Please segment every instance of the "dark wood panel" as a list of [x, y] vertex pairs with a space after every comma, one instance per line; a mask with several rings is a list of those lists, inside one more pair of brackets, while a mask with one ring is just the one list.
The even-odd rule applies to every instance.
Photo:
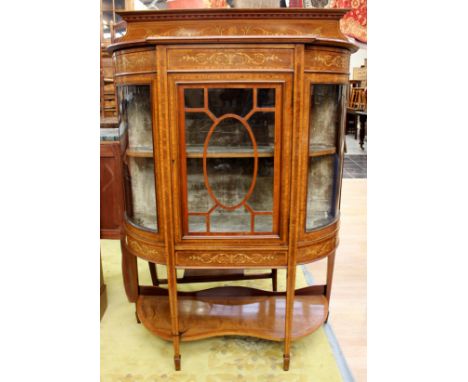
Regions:
[[100, 173], [100, 218], [101, 238], [106, 239], [118, 239], [120, 236], [124, 208], [123, 203], [123, 187], [122, 170], [120, 154], [120, 146], [119, 142], [101, 142]]

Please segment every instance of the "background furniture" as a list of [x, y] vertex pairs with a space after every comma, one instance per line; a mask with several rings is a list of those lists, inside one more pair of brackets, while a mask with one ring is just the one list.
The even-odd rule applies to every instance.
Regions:
[[[127, 25], [127, 32], [108, 48], [113, 54], [120, 120], [125, 206], [122, 243], [122, 265], [125, 289], [130, 302], [136, 303], [137, 319], [156, 335], [173, 342], [175, 368], [180, 369], [180, 342], [220, 335], [247, 335], [284, 342], [283, 368], [289, 369], [291, 340], [302, 337], [314, 331], [327, 319], [332, 282], [335, 252], [338, 242], [339, 206], [343, 161], [344, 124], [350, 53], [357, 50], [340, 31], [339, 22], [345, 10], [287, 9], [239, 10], [208, 10], [120, 12]], [[219, 269], [235, 270], [287, 268], [287, 291], [270, 291], [241, 287], [223, 287], [193, 292], [178, 292], [176, 269], [203, 270], [206, 276]], [[296, 265], [327, 258], [327, 283], [295, 290]], [[139, 285], [136, 257], [167, 266], [168, 287]]]

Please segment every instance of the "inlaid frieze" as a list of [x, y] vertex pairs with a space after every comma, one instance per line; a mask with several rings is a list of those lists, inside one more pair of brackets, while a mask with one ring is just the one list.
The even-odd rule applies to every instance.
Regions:
[[176, 262], [178, 266], [287, 266], [287, 259], [286, 252], [250, 252], [246, 251], [242, 252], [218, 252], [213, 251], [209, 252], [176, 252]]
[[152, 261], [152, 262], [165, 264], [166, 260], [163, 247], [156, 246], [142, 242], [142, 241], [134, 239], [133, 237], [127, 235], [126, 240], [127, 245], [129, 249], [133, 252], [133, 254], [139, 257]]
[[229, 69], [255, 69], [292, 70], [293, 64], [293, 53], [292, 49], [264, 49], [259, 48], [255, 49], [170, 49], [168, 52], [168, 70], [185, 70], [196, 69], [200, 70]]
[[330, 254], [334, 250], [336, 249], [338, 243], [338, 239], [334, 234], [334, 236], [323, 241], [313, 244], [309, 246], [298, 248], [296, 257], [297, 263], [303, 263], [310, 262], [316, 259], [324, 257]]
[[141, 73], [156, 72], [156, 64], [155, 49], [149, 50], [139, 50], [127, 52], [122, 53], [114, 55], [116, 74]]
[[305, 71], [318, 71], [325, 72], [330, 71], [340, 73], [349, 73], [349, 54], [344, 53], [330, 50], [310, 49], [306, 49], [304, 59], [304, 67]]

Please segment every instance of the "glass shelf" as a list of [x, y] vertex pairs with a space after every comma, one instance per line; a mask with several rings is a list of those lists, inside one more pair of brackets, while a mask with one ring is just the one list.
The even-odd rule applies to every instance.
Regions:
[[309, 157], [316, 157], [328, 155], [336, 154], [336, 148], [335, 146], [323, 145], [315, 145], [313, 144], [309, 146]]
[[[254, 152], [253, 148], [247, 147], [236, 147], [214, 146], [210, 146], [207, 153], [207, 158], [237, 158], [254, 157]], [[186, 146], [186, 158], [203, 158], [204, 148], [203, 146], [195, 145], [190, 146]], [[269, 145], [267, 146], [257, 146], [257, 157], [273, 157], [274, 153], [274, 147]]]

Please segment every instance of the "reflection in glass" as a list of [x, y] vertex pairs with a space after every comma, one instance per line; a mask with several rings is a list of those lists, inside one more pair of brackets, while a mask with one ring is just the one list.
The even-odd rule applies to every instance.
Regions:
[[258, 89], [257, 102], [258, 107], [274, 107], [275, 105], [275, 89], [273, 88], [269, 88], [265, 89]]
[[156, 206], [154, 172], [154, 165], [153, 158], [128, 157], [128, 173], [126, 191], [127, 206], [126, 211], [128, 217], [134, 224], [154, 230], [157, 230]]
[[213, 123], [206, 113], [202, 113], [196, 112], [197, 113], [187, 112], [185, 115], [185, 139], [187, 147], [194, 146], [203, 147], [205, 140], [210, 129]]
[[208, 88], [208, 109], [217, 117], [230, 113], [241, 116], [245, 116], [253, 107], [253, 89], [245, 88]]
[[[258, 107], [272, 107], [275, 103], [275, 89], [233, 88], [212, 88], [208, 87], [204, 89], [184, 88], [185, 127], [186, 187], [187, 210], [185, 214], [189, 233], [236, 233], [273, 233], [274, 181], [274, 172], [275, 112], [254, 112], [247, 121], [244, 117], [253, 110], [254, 91], [257, 92]], [[208, 93], [208, 105], [202, 105], [204, 91]], [[190, 112], [189, 108], [205, 108], [205, 111]], [[212, 121], [209, 115], [214, 116]]]
[[[124, 159], [125, 183], [125, 201], [127, 217], [132, 223], [151, 230], [157, 230], [157, 212], [155, 186], [153, 150], [152, 112], [151, 89], [150, 85], [127, 85], [118, 87], [117, 92], [119, 104], [120, 123], [119, 127], [126, 150]], [[144, 152], [147, 157], [134, 156], [137, 151]]]
[[120, 102], [121, 104], [120, 108], [123, 112], [122, 121], [128, 131], [128, 147], [130, 150], [153, 151], [152, 120], [152, 112], [150, 90], [150, 85], [130, 85], [121, 87], [122, 89]]
[[335, 147], [337, 134], [340, 128], [341, 112], [341, 107], [342, 85], [313, 84], [312, 88], [310, 117], [310, 146], [331, 147]]
[[257, 112], [252, 115], [248, 121], [257, 142], [257, 145], [262, 146], [273, 146], [274, 144], [275, 120], [275, 116], [274, 112]]
[[196, 89], [188, 88], [190, 89], [185, 89], [184, 93], [184, 97], [185, 107], [188, 108], [203, 108], [204, 106], [204, 90], [202, 89]]
[[309, 152], [307, 198], [306, 232], [308, 231], [325, 226], [333, 222], [337, 215], [337, 202], [339, 170], [342, 159], [338, 144], [338, 140], [343, 120], [344, 106], [343, 99], [344, 85], [328, 84], [312, 84], [311, 89], [309, 143]]
[[233, 211], [227, 210], [219, 207], [211, 213], [210, 218], [210, 232], [222, 233], [245, 232], [250, 232], [250, 227], [251, 217], [250, 213], [243, 208], [240, 208]]
[[307, 216], [306, 229], [309, 230], [330, 224], [336, 216], [335, 205], [336, 173], [336, 156], [328, 156], [309, 158], [309, 173], [307, 199]]

